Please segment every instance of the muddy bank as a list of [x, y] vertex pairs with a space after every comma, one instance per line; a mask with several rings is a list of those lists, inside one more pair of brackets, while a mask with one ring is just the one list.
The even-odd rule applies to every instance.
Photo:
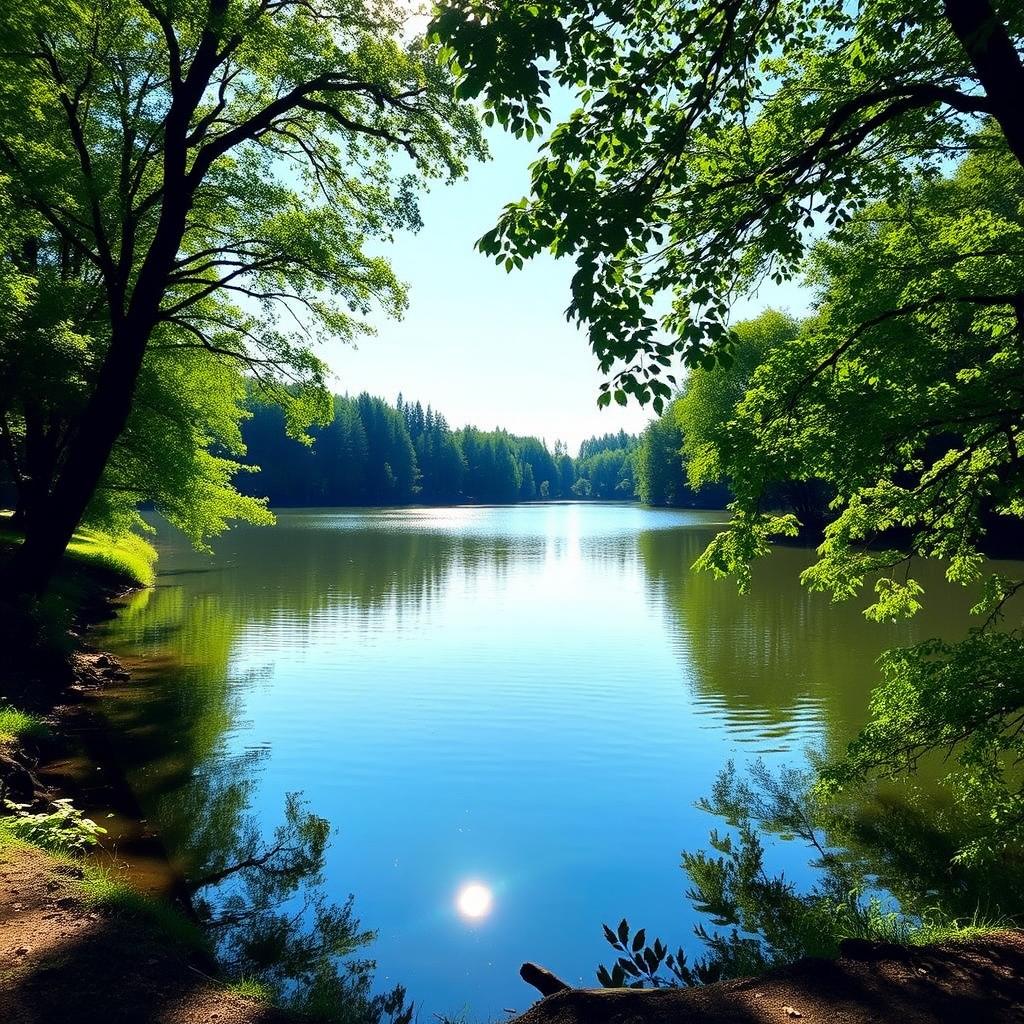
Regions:
[[0, 796], [33, 810], [43, 810], [58, 798], [70, 798], [75, 806], [107, 830], [98, 848], [89, 856], [128, 878], [141, 891], [178, 901], [185, 910], [183, 879], [172, 864], [157, 832], [150, 825], [123, 774], [108, 724], [97, 705], [108, 687], [130, 685], [131, 675], [111, 654], [95, 650], [87, 643], [87, 632], [115, 612], [114, 601], [124, 594], [124, 588], [98, 588], [78, 615], [69, 638], [72, 647], [60, 657], [42, 658], [38, 669], [26, 668], [0, 676], [0, 695], [14, 706], [41, 717], [49, 730], [48, 736], [22, 738], [0, 745]]
[[110, 726], [99, 709], [100, 699], [111, 688], [133, 686], [131, 674], [116, 658], [92, 645], [98, 628], [116, 616], [122, 603], [141, 589], [138, 582], [90, 560], [66, 559], [49, 592], [27, 611], [24, 605], [13, 607], [5, 601], [2, 584], [3, 559], [11, 547], [0, 542], [0, 702], [42, 719], [48, 730], [48, 736], [21, 736], [0, 745], [0, 796], [41, 811], [55, 799], [66, 798], [107, 830], [100, 854], [132, 871], [140, 888], [164, 894], [173, 893], [178, 884], [158, 835], [151, 829], [122, 771]]
[[89, 632], [116, 613], [116, 602], [133, 588], [76, 573], [76, 611], [52, 648], [24, 651], [0, 669], [0, 695], [12, 705], [44, 719], [49, 735], [17, 738], [0, 745], [0, 796], [35, 812], [48, 809], [63, 797], [107, 830], [100, 843], [80, 861], [55, 858], [36, 848], [14, 843], [0, 848], [0, 1021], [25, 1024], [103, 1021], [108, 1024], [160, 1021], [169, 1024], [282, 1024], [296, 1017], [230, 991], [216, 976], [217, 967], [205, 944], [180, 942], [146, 914], [99, 908], [83, 887], [83, 869], [97, 869], [160, 903], [172, 905], [185, 922], [195, 919], [184, 880], [169, 858], [158, 834], [149, 824], [120, 768], [110, 727], [98, 706], [107, 689], [132, 685], [131, 675], [116, 658], [89, 645]]

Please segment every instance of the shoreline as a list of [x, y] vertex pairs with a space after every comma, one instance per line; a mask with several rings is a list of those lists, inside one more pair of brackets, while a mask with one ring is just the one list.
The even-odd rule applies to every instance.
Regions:
[[289, 1024], [295, 1017], [213, 977], [193, 944], [165, 919], [75, 860], [46, 853], [35, 846], [6, 840], [0, 847], [0, 1017], [10, 1024], [64, 1024], [72, 1019], [83, 1024], [134, 1024], [158, 1020], [167, 1024]]
[[[21, 788], [13, 802], [32, 812], [47, 810], [64, 799], [106, 831], [92, 848], [74, 855], [53, 851], [0, 829], [0, 1019], [30, 1024], [71, 1019], [136, 1022], [158, 1012], [170, 1024], [217, 1020], [221, 1024], [289, 1024], [295, 1016], [232, 984], [223, 975], [194, 908], [184, 876], [143, 811], [115, 755], [111, 724], [97, 705], [109, 688], [131, 686], [135, 677], [116, 656], [93, 645], [93, 632], [116, 614], [117, 602], [140, 588], [86, 567], [72, 569], [77, 600], [68, 634], [71, 644], [62, 659], [41, 655], [39, 670], [5, 674], [0, 696], [15, 700], [46, 724], [46, 735], [0, 741], [0, 794], [12, 799], [12, 777]], [[0, 823], [11, 817], [0, 809]], [[108, 998], [118, 1000], [112, 1012]]]
[[132, 688], [135, 676], [116, 656], [96, 643], [96, 630], [116, 616], [119, 603], [146, 586], [85, 564], [68, 564], [62, 583], [68, 614], [64, 650], [39, 650], [37, 660], [0, 675], [0, 700], [41, 719], [47, 734], [0, 741], [0, 795], [34, 812], [61, 799], [70, 800], [76, 809], [107, 831], [84, 859], [111, 871], [145, 895], [168, 902], [187, 917], [194, 919], [184, 875], [142, 809], [117, 757], [111, 724], [99, 706], [107, 692], [117, 687]]

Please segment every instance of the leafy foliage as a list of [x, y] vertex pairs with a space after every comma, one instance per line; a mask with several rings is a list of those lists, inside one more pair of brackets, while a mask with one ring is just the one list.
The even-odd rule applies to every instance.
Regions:
[[[1013, 288], [1021, 286], [1021, 226], [1024, 174], [1014, 160], [982, 149], [949, 180], [919, 182], [900, 203], [874, 207], [855, 218], [837, 238], [815, 250], [814, 277], [821, 291], [820, 310], [793, 343], [778, 346], [755, 373], [721, 448], [742, 516], [733, 535], [764, 525], [760, 510], [767, 480], [825, 478], [834, 490], [833, 513], [817, 563], [804, 577], [809, 585], [842, 599], [859, 593], [872, 573], [889, 574], [876, 582], [872, 618], [891, 618], [910, 614], [918, 607], [916, 581], [896, 576], [912, 555], [949, 558], [948, 577], [967, 584], [982, 576], [979, 543], [997, 515], [1020, 517], [1020, 475], [1015, 470], [1020, 408], [1015, 389], [1020, 372], [1019, 331]], [[1006, 589], [992, 581], [985, 604], [995, 608]], [[900, 537], [899, 547], [884, 542]]]
[[931, 640], [914, 647], [887, 651], [881, 659], [882, 682], [872, 695], [869, 723], [851, 745], [847, 756], [826, 768], [821, 785], [827, 791], [877, 775], [891, 777], [916, 769], [933, 751], [943, 751], [950, 767], [946, 779], [972, 823], [956, 855], [957, 860], [991, 862], [1019, 849], [1024, 835], [1024, 799], [1021, 794], [1019, 765], [1024, 757], [1024, 637], [1018, 629], [1008, 633], [975, 629], [959, 644]]
[[1019, 531], [1024, 505], [1018, 448], [1024, 413], [1019, 392], [1024, 282], [1024, 172], [987, 129], [957, 171], [944, 179], [918, 178], [899, 199], [866, 208], [814, 251], [810, 273], [819, 290], [818, 310], [794, 335], [771, 340], [731, 409], [725, 414], [695, 403], [689, 410], [695, 437], [707, 437], [698, 465], [729, 476], [736, 496], [733, 518], [696, 564], [719, 575], [734, 573], [745, 586], [751, 560], [769, 553], [772, 535], [796, 530], [796, 518], [780, 515], [772, 498], [773, 480], [823, 482], [831, 493], [830, 516], [816, 562], [802, 574], [804, 583], [839, 600], [872, 594], [865, 615], [878, 621], [911, 617], [927, 597], [912, 569], [917, 558], [942, 559], [948, 580], [982, 589], [976, 608], [983, 624], [958, 643], [933, 641], [882, 659], [882, 685], [873, 698], [870, 723], [845, 762], [829, 769], [831, 785], [914, 768], [929, 750], [944, 750], [951, 759], [946, 782], [965, 804], [979, 812], [979, 827], [959, 856], [990, 858], [1019, 842], [1022, 802], [1012, 763], [1019, 756], [1020, 640], [1013, 617], [1009, 633], [1000, 633], [1022, 581], [983, 561], [984, 546]]
[[4, 10], [0, 23], [0, 207], [11, 212], [0, 241], [0, 300], [6, 329], [0, 335], [0, 456], [16, 489], [27, 542], [13, 554], [18, 587], [32, 571], [43, 583], [79, 522], [119, 535], [133, 524], [136, 504], [149, 501], [198, 542], [222, 529], [230, 518], [271, 521], [262, 503], [241, 495], [230, 484], [243, 452], [239, 429], [250, 384], [283, 408], [292, 434], [331, 417], [324, 366], [313, 350], [322, 337], [348, 341], [368, 331], [371, 313], [401, 314], [406, 290], [377, 250], [398, 231], [419, 228], [416, 194], [428, 178], [459, 176], [483, 149], [473, 109], [457, 101], [440, 50], [409, 33], [402, 4], [224, 1], [201, 4], [122, 0], [97, 7], [56, 0], [26, 11]]
[[688, 375], [681, 399], [674, 406], [690, 481], [693, 486], [722, 480], [732, 468], [727, 456], [731, 448], [730, 435], [737, 407], [747, 391], [753, 374], [772, 350], [794, 341], [800, 328], [793, 319], [775, 311], [767, 311], [754, 320], [738, 324], [734, 330], [730, 365], [711, 368], [696, 367]]
[[617, 433], [586, 439], [581, 445], [579, 454], [573, 467], [575, 479], [572, 492], [578, 496], [599, 499], [631, 499], [636, 491], [634, 471], [637, 440], [621, 430]]
[[673, 359], [680, 355], [692, 366], [730, 360], [729, 308], [736, 295], [752, 292], [767, 277], [779, 282], [797, 276], [811, 241], [877, 199], [899, 200], [910, 170], [932, 177], [966, 145], [980, 118], [993, 116], [1018, 161], [1024, 161], [1024, 124], [1018, 106], [1024, 75], [1017, 48], [1024, 33], [1024, 17], [1018, 4], [873, 0], [855, 6], [807, 0], [783, 4], [769, 0], [613, 2], [450, 0], [435, 18], [434, 31], [449, 45], [461, 72], [460, 93], [482, 99], [488, 119], [530, 139], [549, 121], [552, 94], [567, 91], [579, 105], [550, 133], [532, 170], [530, 195], [509, 205], [478, 247], [510, 270], [543, 250], [576, 261], [569, 316], [584, 324], [603, 372], [616, 374], [603, 388], [599, 403], [653, 400], [658, 411], [673, 395]]
[[653, 988], [682, 986], [689, 987], [699, 984], [709, 984], [721, 979], [716, 966], [703, 962], [696, 963], [692, 968], [688, 965], [685, 951], [680, 947], [674, 954], [657, 938], [652, 945], [647, 943], [645, 930], [641, 928], [632, 936], [627, 920], [623, 919], [614, 931], [607, 925], [603, 925], [606, 941], [620, 954], [610, 970], [602, 964], [597, 970], [597, 980], [604, 988]]
[[645, 504], [705, 508], [724, 508], [732, 495], [727, 485], [717, 479], [711, 481], [697, 480], [689, 471], [684, 433], [680, 426], [679, 411], [681, 400], [676, 399], [657, 419], [651, 421], [642, 433], [634, 455], [637, 497]]
[[4, 799], [3, 804], [8, 816], [0, 820], [0, 827], [16, 838], [54, 852], [65, 853], [81, 853], [95, 845], [107, 830], [83, 815], [82, 811], [74, 806], [70, 798], [62, 798], [54, 801], [46, 811], [31, 811], [31, 805], [14, 803]]
[[[710, 832], [711, 851], [684, 851], [681, 864], [692, 884], [686, 896], [708, 923], [699, 922], [694, 930], [706, 953], [691, 965], [682, 947], [672, 954], [659, 938], [650, 943], [643, 928], [633, 934], [625, 919], [614, 931], [605, 925], [605, 938], [619, 955], [613, 968], [599, 967], [598, 980], [604, 987], [656, 987], [704, 984], [721, 979], [753, 975], [806, 956], [835, 957], [843, 939], [856, 938], [903, 943], [924, 943], [1013, 921], [1024, 912], [1024, 892], [1019, 883], [1019, 856], [1006, 860], [999, 871], [962, 864], [951, 867], [949, 857], [955, 831], [965, 822], [907, 822], [881, 801], [870, 815], [871, 799], [849, 802], [813, 787], [813, 774], [786, 768], [774, 775], [759, 761], [743, 779], [731, 763], [720, 773], [710, 796], [697, 806], [723, 819], [729, 830]], [[781, 875], [770, 875], [765, 866], [766, 842], [803, 842], [816, 878], [805, 892]]]

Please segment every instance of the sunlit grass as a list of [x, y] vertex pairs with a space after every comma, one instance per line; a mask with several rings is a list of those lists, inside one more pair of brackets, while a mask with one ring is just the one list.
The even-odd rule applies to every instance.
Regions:
[[80, 879], [63, 875], [60, 881], [68, 896], [78, 899], [85, 905], [114, 914], [146, 921], [171, 940], [192, 949], [209, 952], [209, 943], [201, 928], [168, 902], [149, 897], [135, 889], [104, 866], [89, 863], [69, 854], [46, 849], [22, 838], [10, 827], [13, 819], [9, 817], [0, 817], [0, 854], [10, 855], [20, 850], [30, 849], [43, 850], [54, 867], [74, 868], [83, 872]]
[[226, 987], [228, 991], [238, 996], [255, 1001], [269, 1004], [274, 1002], [275, 996], [273, 988], [264, 982], [254, 978], [243, 978], [229, 983]]
[[79, 884], [85, 902], [91, 906], [113, 913], [147, 920], [173, 941], [194, 949], [208, 950], [208, 942], [201, 928], [169, 903], [146, 896], [108, 869], [100, 865], [83, 863], [84, 876]]
[[140, 892], [105, 866], [84, 860], [79, 856], [29, 840], [18, 834], [15, 816], [2, 816], [0, 820], [0, 854], [11, 855], [20, 850], [32, 849], [43, 851], [54, 868], [74, 868], [76, 873], [81, 872], [80, 878], [62, 874], [59, 883], [69, 897], [81, 900], [82, 904], [113, 914], [142, 920], [150, 924], [172, 941], [192, 949], [209, 953], [209, 942], [202, 929], [171, 904]]
[[93, 530], [80, 530], [73, 538], [67, 549], [68, 556], [86, 563], [103, 568], [118, 575], [124, 576], [144, 586], [150, 586], [155, 578], [156, 551], [147, 541], [135, 534], [127, 534], [117, 538]]
[[37, 716], [8, 705], [0, 705], [0, 744], [10, 743], [20, 739], [41, 739], [49, 735], [49, 729], [42, 719]]
[[17, 835], [10, 826], [13, 820], [11, 817], [0, 817], [0, 854], [7, 854], [14, 851], [28, 847], [31, 845]]
[[[130, 533], [117, 537], [93, 529], [80, 529], [73, 537], [66, 551], [67, 557], [83, 564], [95, 567], [144, 586], [150, 586], [155, 578], [156, 551], [146, 540], [136, 534]], [[10, 527], [12, 512], [0, 510], [0, 545], [5, 544], [11, 545], [20, 543], [22, 538], [19, 532]]]
[[928, 945], [952, 942], [967, 942], [984, 938], [995, 933], [1016, 928], [1012, 920], [1004, 916], [986, 916], [977, 910], [972, 917], [959, 919], [943, 917], [924, 921], [912, 930], [909, 937], [909, 943], [913, 945]]

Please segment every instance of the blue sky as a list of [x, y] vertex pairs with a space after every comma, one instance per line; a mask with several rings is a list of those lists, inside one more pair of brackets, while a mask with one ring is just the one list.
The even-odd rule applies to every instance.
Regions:
[[[323, 354], [336, 375], [334, 390], [355, 393], [365, 390], [392, 400], [400, 393], [441, 410], [452, 426], [504, 427], [516, 433], [541, 435], [549, 444], [564, 439], [573, 453], [585, 437], [620, 429], [638, 433], [653, 413], [634, 405], [597, 410], [596, 399], [602, 379], [584, 333], [565, 320], [573, 263], [544, 256], [509, 274], [473, 249], [475, 241], [494, 224], [504, 204], [526, 194], [536, 145], [515, 139], [496, 129], [488, 134], [492, 160], [472, 166], [468, 179], [449, 186], [438, 185], [420, 202], [424, 226], [418, 234], [400, 236], [387, 252], [400, 278], [409, 284], [410, 304], [403, 321], [374, 320], [379, 334], [361, 341], [357, 348], [332, 344]], [[799, 313], [803, 308], [802, 294], [792, 287], [744, 304], [741, 316], [772, 303]]]

